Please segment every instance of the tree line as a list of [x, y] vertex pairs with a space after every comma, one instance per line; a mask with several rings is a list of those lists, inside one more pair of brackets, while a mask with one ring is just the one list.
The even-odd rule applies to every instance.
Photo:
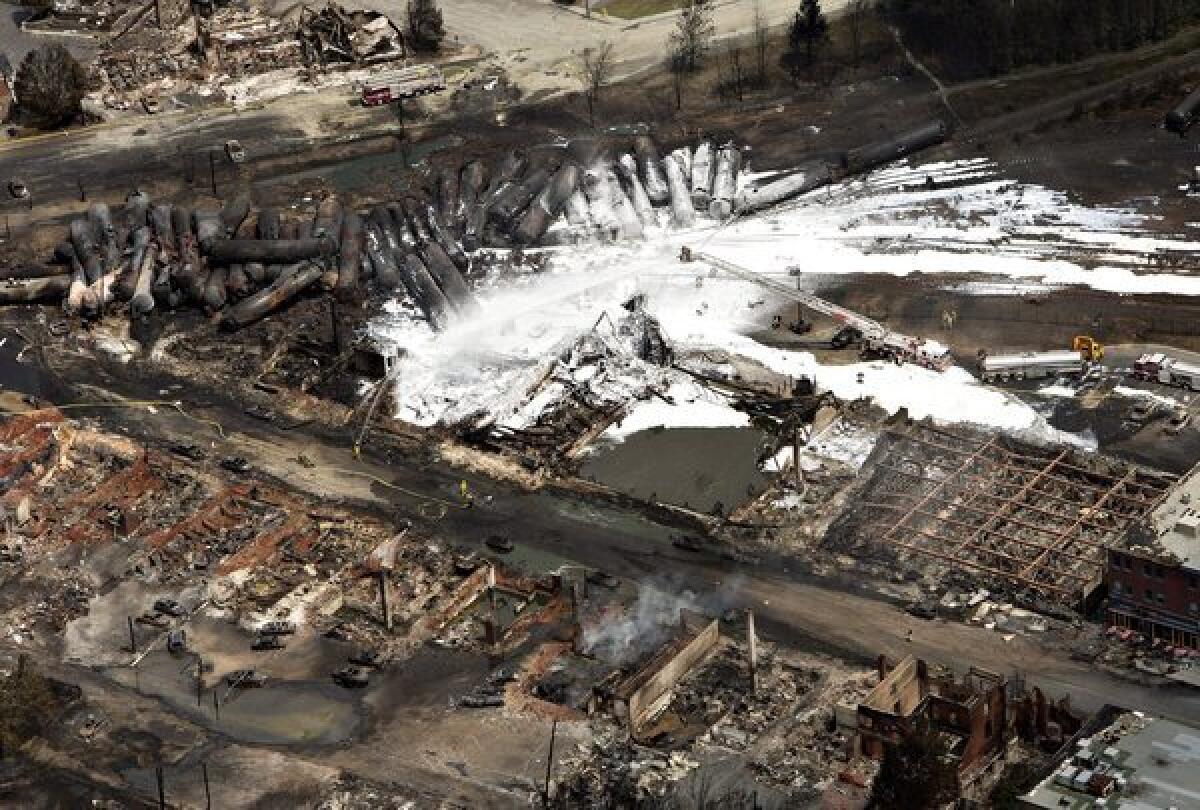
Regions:
[[1171, 37], [1186, 25], [1200, 21], [1200, 0], [889, 0], [881, 10], [900, 31], [907, 45], [922, 57], [934, 60], [949, 79], [964, 79], [999, 75], [1023, 66], [1074, 62], [1104, 52], [1127, 50]]

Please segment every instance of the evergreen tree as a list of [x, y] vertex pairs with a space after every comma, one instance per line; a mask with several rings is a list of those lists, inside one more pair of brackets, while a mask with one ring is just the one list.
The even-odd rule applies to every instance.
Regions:
[[828, 35], [828, 24], [820, 6], [820, 0], [802, 0], [801, 6], [789, 26], [787, 45], [781, 57], [781, 65], [794, 82], [798, 81], [804, 70], [813, 64], [818, 47], [824, 42]]
[[908, 810], [933, 810], [955, 800], [959, 792], [957, 766], [946, 755], [946, 746], [934, 732], [927, 730], [909, 735], [897, 743], [888, 745], [873, 785], [869, 807], [878, 810], [892, 810], [899, 807]]
[[799, 27], [799, 35], [805, 46], [806, 60], [809, 67], [813, 64], [817, 48], [824, 43], [828, 36], [828, 23], [821, 9], [820, 0], [802, 0], [801, 7], [792, 25]]
[[443, 15], [435, 0], [409, 0], [408, 14], [409, 41], [415, 51], [438, 52], [445, 35]]

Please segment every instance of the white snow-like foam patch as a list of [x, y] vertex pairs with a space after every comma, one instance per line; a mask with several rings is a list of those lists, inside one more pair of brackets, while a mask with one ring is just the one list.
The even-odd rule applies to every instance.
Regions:
[[1049, 397], [1075, 398], [1078, 394], [1078, 390], [1064, 385], [1053, 384], [1037, 389], [1038, 394]]
[[1128, 386], [1118, 385], [1113, 388], [1112, 393], [1116, 395], [1132, 398], [1149, 400], [1158, 404], [1173, 407], [1177, 407], [1181, 404], [1180, 401], [1171, 397], [1143, 389]]
[[[478, 308], [438, 335], [398, 303], [370, 327], [382, 343], [404, 351], [397, 374], [397, 416], [417, 424], [453, 423], [475, 418], [508, 428], [528, 426], [572, 381], [543, 384], [559, 357], [589, 330], [603, 331], [622, 316], [621, 304], [639, 292], [677, 353], [714, 352], [713, 369], [740, 355], [781, 374], [814, 377], [819, 386], [845, 398], [867, 397], [891, 412], [905, 407], [914, 418], [973, 423], [1054, 440], [1071, 438], [1050, 428], [1033, 408], [1003, 391], [985, 386], [960, 368], [940, 373], [878, 362], [824, 367], [808, 353], [767, 348], [746, 336], [767, 327], [781, 297], [751, 282], [719, 274], [701, 262], [685, 264], [677, 259], [682, 246], [712, 253], [779, 281], [796, 274], [939, 273], [980, 277], [971, 292], [1024, 294], [1077, 284], [1120, 293], [1145, 292], [1200, 295], [1200, 278], [1164, 273], [1137, 275], [1132, 268], [1200, 251], [1200, 243], [1149, 233], [1145, 217], [1130, 209], [1082, 207], [1060, 192], [997, 178], [995, 166], [984, 159], [912, 167], [904, 162], [812, 193], [783, 207], [720, 227], [706, 218], [687, 232], [648, 227], [646, 239], [627, 244], [588, 244], [544, 249], [549, 259], [546, 271], [487, 282], [477, 293]], [[682, 404], [646, 401], [625, 417], [625, 426], [744, 424], [739, 416], [718, 401], [692, 400]], [[680, 373], [633, 363], [587, 384], [604, 386], [605, 401], [643, 396], [649, 384], [671, 383]]]
[[660, 428], [709, 428], [744, 427], [749, 425], [749, 418], [746, 414], [731, 407], [726, 400], [694, 383], [680, 381], [672, 384], [663, 398], [654, 398], [637, 404], [618, 422], [610, 426], [602, 435], [602, 439], [615, 442], [641, 431]]

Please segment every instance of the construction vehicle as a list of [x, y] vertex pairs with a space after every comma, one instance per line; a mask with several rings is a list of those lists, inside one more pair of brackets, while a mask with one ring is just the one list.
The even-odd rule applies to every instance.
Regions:
[[436, 66], [427, 64], [407, 67], [371, 78], [361, 87], [361, 100], [364, 106], [381, 106], [405, 99], [442, 91], [446, 86], [444, 76]]
[[1073, 337], [1072, 350], [1078, 353], [1083, 361], [1090, 364], [1094, 364], [1103, 360], [1105, 355], [1104, 348], [1099, 342], [1090, 336], [1082, 335]]
[[804, 292], [723, 259], [701, 252], [694, 252], [686, 246], [681, 249], [680, 261], [685, 262], [699, 261], [743, 279], [753, 282], [828, 317], [844, 326], [831, 340], [833, 348], [841, 348], [857, 343], [864, 357], [880, 358], [901, 363], [908, 362], [941, 372], [953, 365], [953, 358], [946, 346], [937, 342], [892, 331], [871, 319], [809, 293]]

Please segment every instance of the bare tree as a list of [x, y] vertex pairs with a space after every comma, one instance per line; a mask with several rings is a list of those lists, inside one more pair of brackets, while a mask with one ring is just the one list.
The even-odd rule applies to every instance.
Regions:
[[614, 69], [612, 42], [603, 41], [597, 48], [585, 48], [580, 55], [580, 61], [585, 98], [588, 110], [590, 125], [595, 127], [595, 106], [603, 89], [611, 79]]
[[711, 0], [689, 0], [688, 4], [681, 9], [676, 28], [669, 37], [670, 50], [680, 69], [686, 72], [693, 72], [700, 66], [710, 47], [710, 41], [715, 31], [715, 27], [712, 19], [713, 11]]
[[851, 63], [856, 70], [860, 65], [863, 31], [867, 21], [868, 14], [872, 11], [873, 5], [871, 0], [851, 0], [846, 9], [847, 21], [850, 35]]
[[753, 36], [756, 74], [756, 81], [761, 86], [766, 85], [767, 73], [767, 63], [770, 46], [769, 38], [770, 34], [768, 23], [760, 0], [756, 0], [754, 8]]
[[730, 79], [732, 83], [732, 89], [738, 100], [742, 102], [744, 95], [744, 72], [742, 62], [742, 52], [740, 47], [735, 42], [730, 41], [728, 48], [728, 57], [730, 65]]
[[57, 43], [41, 46], [27, 54], [19, 66], [15, 79], [14, 91], [20, 109], [42, 126], [54, 127], [68, 123], [80, 112], [81, 101], [87, 90], [87, 76], [85, 71], [63, 46]]

